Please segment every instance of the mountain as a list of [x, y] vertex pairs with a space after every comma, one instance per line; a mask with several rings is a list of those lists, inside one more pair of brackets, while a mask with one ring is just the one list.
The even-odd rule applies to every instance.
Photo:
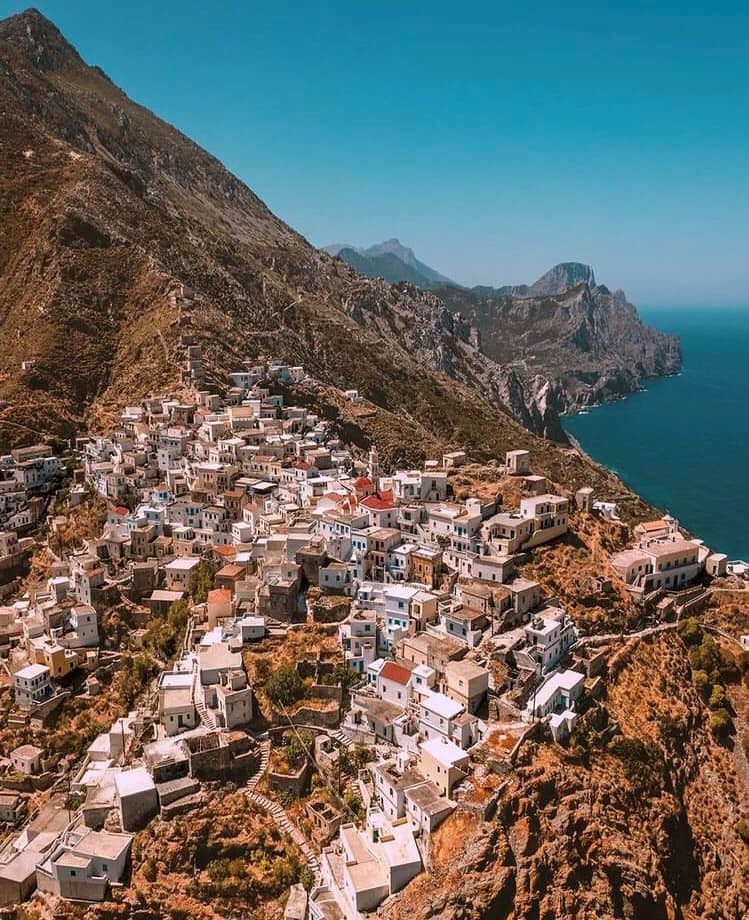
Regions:
[[[0, 22], [0, 453], [13, 442], [94, 432], [114, 421], [122, 407], [150, 394], [181, 393], [191, 385], [182, 374], [189, 342], [201, 346], [206, 388], [226, 386], [229, 373], [264, 354], [304, 366], [318, 381], [301, 393], [347, 442], [363, 450], [376, 443], [385, 469], [394, 463], [417, 464], [447, 448], [466, 448], [471, 460], [491, 463], [512, 447], [531, 450], [533, 470], [569, 492], [588, 484], [599, 498], [614, 498], [629, 522], [652, 515], [653, 511], [612, 475], [569, 449], [530, 432], [561, 435], [547, 383], [532, 363], [535, 350], [547, 355], [556, 328], [566, 329], [565, 354], [595, 352], [607, 296], [606, 361], [617, 348], [615, 314], [630, 315], [624, 301], [585, 278], [568, 290], [524, 299], [492, 293], [464, 301], [482, 322], [490, 309], [508, 310], [506, 336], [526, 357], [501, 363], [481, 347], [481, 330], [441, 293], [367, 278], [315, 247], [271, 213], [257, 196], [205, 151], [119, 90], [100, 69], [86, 65], [53, 25], [34, 10]], [[593, 702], [567, 748], [533, 737], [508, 760], [504, 736], [480, 766], [491, 798], [476, 788], [430, 843], [430, 868], [382, 906], [383, 916], [467, 918], [552, 917], [740, 917], [746, 913], [739, 818], [739, 779], [747, 764], [711, 736], [686, 648], [674, 631], [624, 642], [617, 627], [603, 681], [610, 695]], [[101, 917], [220, 916], [208, 902], [198, 914], [175, 878], [170, 908], [151, 902], [144, 866], [157, 862], [165, 877], [179, 864], [184, 885], [217, 861], [206, 808], [141, 831], [133, 849], [133, 880], [108, 894], [113, 900], [87, 912]], [[529, 561], [549, 596], [570, 592], [563, 577], [572, 563], [586, 562], [585, 580], [600, 577], [619, 525], [603, 521], [585, 545], [576, 534]], [[251, 878], [233, 890], [218, 873], [210, 889], [233, 900], [230, 916], [282, 910]], [[491, 465], [461, 469], [455, 485], [470, 488], [473, 476], [495, 494]], [[242, 860], [256, 832], [251, 809], [239, 815]], [[341, 391], [356, 386], [367, 402], [353, 408]], [[732, 705], [738, 714], [747, 710], [741, 682]], [[237, 835], [236, 825], [222, 820], [221, 839]], [[604, 601], [616, 615], [619, 596]]]
[[[223, 386], [230, 372], [266, 353], [307, 367], [315, 376], [336, 386], [354, 387], [386, 411], [403, 414], [454, 444], [472, 445], [486, 457], [520, 436], [514, 418], [533, 433], [565, 441], [557, 412], [568, 405], [564, 394], [566, 366], [534, 365], [527, 345], [556, 334], [556, 326], [535, 333], [536, 313], [527, 313], [528, 328], [505, 338], [515, 340], [517, 353], [500, 350], [501, 330], [491, 333], [497, 299], [445, 284], [436, 292], [366, 277], [314, 247], [275, 216], [251, 190], [196, 144], [129, 98], [98, 68], [87, 65], [51, 22], [34, 10], [0, 22], [0, 209], [3, 217], [0, 243], [0, 451], [13, 442], [52, 436], [69, 437], [113, 420], [123, 403], [163, 391], [180, 391], [187, 341], [202, 345], [206, 386]], [[395, 258], [419, 272], [435, 274], [396, 240], [371, 247], [370, 258]], [[610, 355], [623, 389], [634, 384]], [[569, 334], [572, 357], [581, 335]], [[589, 324], [591, 335], [598, 329], [594, 309]]]
[[417, 259], [413, 250], [403, 245], [395, 238], [363, 249], [346, 244], [336, 244], [324, 247], [325, 251], [347, 263], [361, 274], [373, 279], [380, 278], [393, 283], [408, 282], [424, 289], [437, 288], [445, 284], [456, 285], [451, 280]]
[[478, 286], [472, 288], [473, 292], [500, 295], [507, 295], [521, 297], [541, 297], [562, 294], [579, 284], [584, 283], [592, 287], [596, 287], [595, 276], [592, 268], [586, 264], [575, 262], [558, 263], [545, 273], [531, 285], [508, 285], [497, 288]]
[[[412, 284], [425, 289], [434, 289], [445, 304], [473, 329], [474, 341], [483, 353], [501, 366], [512, 370], [525, 389], [523, 398], [544, 406], [545, 418], [637, 392], [647, 378], [675, 373], [681, 368], [681, 349], [677, 338], [647, 327], [621, 291], [613, 293], [597, 283], [592, 267], [575, 261], [557, 264], [531, 284], [465, 288], [454, 283], [417, 260], [413, 251], [392, 240], [362, 250], [339, 244], [326, 249], [365, 276]], [[548, 420], [545, 431], [552, 431]]]
[[529, 384], [536, 397], [542, 392], [548, 405], [557, 413], [572, 411], [629, 394], [639, 389], [647, 378], [677, 373], [681, 366], [681, 349], [678, 337], [665, 334], [642, 323], [636, 309], [621, 291], [611, 292], [606, 286], [597, 284], [591, 267], [578, 263], [564, 263], [554, 267], [532, 284], [512, 287], [460, 289], [445, 287], [440, 290], [440, 296], [451, 309], [458, 311], [477, 330], [482, 351], [496, 362], [514, 368]]
[[394, 457], [435, 441], [472, 447], [486, 459], [521, 441], [556, 463], [554, 451], [523, 432], [515, 420], [536, 433], [565, 439], [556, 415], [532, 395], [525, 379], [480, 352], [476, 331], [432, 292], [367, 278], [315, 248], [275, 216], [251, 190], [196, 144], [129, 98], [97, 67], [88, 66], [52, 23], [33, 9], [0, 23], [0, 214], [0, 448], [41, 437], [71, 437], [113, 421], [123, 405], [151, 394], [181, 391], [187, 342], [202, 346], [206, 387], [224, 386], [230, 372], [264, 354], [304, 365], [317, 378], [337, 387], [354, 387], [392, 417], [408, 421], [413, 437], [393, 439]]

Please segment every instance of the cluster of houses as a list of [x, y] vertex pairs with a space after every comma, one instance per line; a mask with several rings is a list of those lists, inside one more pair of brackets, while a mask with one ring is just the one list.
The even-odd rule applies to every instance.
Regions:
[[[79, 442], [83, 467], [78, 489], [91, 488], [108, 502], [103, 534], [54, 566], [45, 591], [0, 609], [0, 642], [20, 665], [11, 674], [17, 710], [25, 717], [44, 719], [77, 668], [87, 671], [86, 692], [99, 692], [93, 672], [101, 663], [98, 612], [115, 599], [164, 615], [180, 600], [191, 604], [183, 647], [156, 680], [153, 703], [118, 720], [92, 743], [72, 782], [82, 801], [71, 821], [50, 836], [19, 831], [0, 850], [0, 904], [19, 893], [11, 879], [75, 900], [100, 900], [124, 875], [132, 833], [158, 814], [168, 817], [195, 806], [205, 780], [245, 781], [261, 762], [260, 747], [249, 728], [256, 705], [241, 650], [267, 636], [282, 639], [290, 627], [319, 619], [337, 634], [341, 658], [354, 674], [336, 737], [322, 731], [315, 742], [315, 761], [334, 760], [338, 745], [362, 744], [374, 757], [356, 780], [365, 818], [345, 821], [327, 802], [308, 802], [307, 812], [322, 845], [319, 875], [305, 908], [313, 918], [358, 917], [404, 886], [426, 863], [429, 836], [464, 799], [473, 784], [472, 754], [501, 723], [525, 727], [542, 720], [558, 740], [571, 732], [592, 673], [576, 659], [577, 629], [565, 610], [521, 573], [524, 554], [567, 533], [571, 501], [531, 471], [528, 451], [508, 451], [502, 469], [519, 498], [507, 509], [501, 496], [455, 498], [450, 473], [467, 462], [460, 450], [416, 468], [382, 472], [376, 450], [356, 457], [323, 419], [304, 405], [287, 404], [283, 395], [310, 384], [303, 369], [269, 361], [231, 375], [231, 387], [223, 396], [197, 388], [192, 396], [152, 398], [124, 410], [113, 432]], [[705, 571], [718, 575], [726, 561], [680, 534], [669, 519], [636, 531], [637, 546], [611, 559], [612, 569], [636, 591], [677, 590]], [[594, 508], [591, 489], [574, 497], [576, 508], [616, 518], [615, 506]], [[208, 571], [211, 585], [196, 605], [194, 583]], [[200, 356], [193, 346], [189, 358], [193, 382], [200, 384]]]
[[644, 597], [657, 592], [678, 592], [691, 586], [705, 574], [712, 577], [720, 577], [727, 574], [728, 559], [726, 555], [713, 552], [698, 538], [689, 539], [682, 536], [677, 520], [667, 515], [662, 519], [644, 522], [634, 528], [634, 546], [616, 554], [610, 560], [611, 567], [636, 597]]
[[[18, 564], [24, 552], [33, 542], [30, 535], [44, 517], [48, 495], [53, 490], [62, 466], [61, 462], [46, 443], [14, 449], [7, 455], [0, 456], [0, 576], [14, 569]], [[0, 578], [0, 582], [8, 580], [5, 576]]]

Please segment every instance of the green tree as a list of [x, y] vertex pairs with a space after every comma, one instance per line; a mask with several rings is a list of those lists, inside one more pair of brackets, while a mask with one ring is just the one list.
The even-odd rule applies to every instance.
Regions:
[[689, 617], [680, 624], [678, 628], [678, 633], [681, 638], [687, 645], [692, 646], [696, 645], [702, 641], [702, 631], [698, 620], [694, 617]]
[[692, 675], [694, 685], [698, 693], [705, 699], [708, 697], [711, 687], [709, 676], [704, 670], [695, 670]]
[[312, 749], [314, 745], [314, 736], [307, 730], [302, 729], [299, 733], [291, 732], [288, 733], [287, 753], [287, 758], [290, 764], [294, 767], [299, 767], [307, 755], [307, 751]]
[[323, 683], [329, 685], [340, 685], [345, 692], [347, 690], [360, 679], [360, 675], [349, 667], [345, 662], [338, 662], [329, 674], [324, 675], [323, 679]]
[[312, 869], [305, 865], [301, 870], [299, 879], [304, 888], [309, 892], [315, 884], [315, 875]]
[[189, 591], [195, 604], [202, 604], [207, 600], [208, 592], [212, 589], [214, 581], [214, 575], [212, 565], [206, 560], [201, 560], [197, 566], [191, 571], [188, 584]]
[[358, 813], [362, 806], [362, 801], [355, 787], [353, 786], [349, 786], [343, 796], [343, 804], [349, 813]]
[[273, 672], [268, 678], [265, 685], [265, 692], [272, 703], [285, 706], [290, 706], [304, 697], [306, 690], [304, 683], [295, 668], [288, 665], [282, 665]]

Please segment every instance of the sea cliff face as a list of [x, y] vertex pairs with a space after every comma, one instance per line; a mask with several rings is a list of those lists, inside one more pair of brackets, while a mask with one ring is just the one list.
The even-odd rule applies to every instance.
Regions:
[[[574, 262], [555, 265], [532, 284], [467, 288], [438, 280], [443, 277], [414, 258], [411, 250], [389, 251], [387, 265], [374, 259], [359, 252], [345, 246], [330, 247], [331, 253], [377, 283], [383, 276], [401, 288], [400, 303], [393, 302], [401, 321], [390, 329], [410, 349], [417, 349], [420, 359], [451, 374], [463, 363], [463, 379], [474, 377], [483, 391], [504, 402], [524, 425], [539, 435], [565, 440], [558, 415], [628, 395], [640, 389], [645, 378], [676, 373], [682, 365], [679, 339], [646, 326], [622, 291], [613, 292], [597, 282], [592, 267]], [[377, 323], [377, 312], [357, 307], [356, 321]], [[445, 355], [454, 352], [457, 345], [462, 361], [445, 360]], [[411, 254], [408, 264], [396, 255], [401, 251]]]
[[[681, 347], [677, 337], [665, 334], [643, 324], [635, 308], [621, 291], [610, 292], [605, 286], [596, 284], [592, 271], [586, 266], [581, 266], [585, 271], [552, 271], [521, 293], [505, 293], [506, 289], [464, 292], [445, 288], [441, 293], [446, 302], [460, 308], [466, 319], [479, 331], [481, 350], [498, 363], [510, 366], [530, 382], [535, 399], [543, 398], [552, 412], [565, 412], [628, 395], [639, 389], [647, 378], [677, 373], [681, 367]], [[567, 278], [576, 282], [566, 289]]]

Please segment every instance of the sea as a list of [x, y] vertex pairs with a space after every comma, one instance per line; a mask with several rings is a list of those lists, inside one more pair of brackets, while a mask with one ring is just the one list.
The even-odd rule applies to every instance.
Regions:
[[681, 337], [684, 368], [679, 375], [645, 381], [642, 391], [624, 399], [562, 418], [565, 428], [592, 458], [616, 472], [628, 485], [655, 506], [670, 513], [690, 532], [704, 540], [714, 551], [726, 553], [730, 559], [749, 560], [749, 492], [746, 473], [749, 454], [749, 307], [745, 308], [641, 308], [643, 322]]

